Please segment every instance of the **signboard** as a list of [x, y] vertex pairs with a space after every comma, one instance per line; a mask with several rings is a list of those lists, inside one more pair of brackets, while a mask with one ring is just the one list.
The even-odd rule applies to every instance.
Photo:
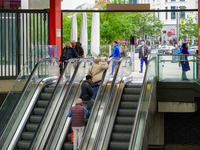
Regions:
[[175, 29], [173, 27], [171, 30], [173, 35], [175, 35]]
[[172, 36], [172, 32], [170, 31], [168, 31], [167, 34], [168, 37], [171, 37]]
[[61, 29], [56, 29], [56, 35], [57, 37], [61, 37]]

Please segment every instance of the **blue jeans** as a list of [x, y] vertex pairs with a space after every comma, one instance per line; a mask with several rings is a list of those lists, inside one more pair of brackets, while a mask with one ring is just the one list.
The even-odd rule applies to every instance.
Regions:
[[95, 87], [93, 87], [93, 100], [95, 100], [99, 89], [99, 86]]
[[115, 68], [118, 63], [118, 60], [114, 60], [112, 64], [112, 75], [113, 73]]
[[143, 63], [145, 60], [145, 64], [146, 66], [148, 62], [147, 58], [140, 58], [140, 67], [142, 72], [143, 70]]

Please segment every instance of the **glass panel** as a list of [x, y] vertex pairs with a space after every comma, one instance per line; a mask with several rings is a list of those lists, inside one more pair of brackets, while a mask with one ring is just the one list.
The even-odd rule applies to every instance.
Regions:
[[[158, 56], [159, 64], [159, 71], [158, 73], [159, 81], [170, 82], [181, 82], [184, 77], [187, 77], [190, 81], [191, 82], [196, 82], [198, 78], [197, 71], [197, 60], [195, 56], [193, 55], [186, 55], [182, 56], [174, 55], [160, 55]], [[189, 70], [185, 72], [185, 76], [183, 73], [184, 73], [182, 67], [183, 69], [182, 65], [185, 67], [183, 68], [188, 67], [187, 63], [188, 65], [189, 63]]]
[[[34, 51], [30, 56], [28, 60], [21, 71], [21, 72], [17, 78], [12, 88], [2, 106], [0, 112], [0, 134], [1, 136], [3, 132], [5, 127], [8, 122], [10, 117], [11, 117], [14, 110], [18, 103], [19, 102], [22, 100], [26, 100], [31, 90], [33, 90], [41, 79], [46, 78], [44, 77], [58, 76], [59, 68], [58, 62], [57, 60], [53, 58], [43, 62], [39, 63], [39, 58], [35, 57], [33, 57]], [[48, 58], [51, 55], [47, 54], [50, 52], [45, 49], [47, 47], [52, 47], [50, 46], [44, 46], [43, 53], [45, 53]], [[36, 63], [39, 65], [37, 69], [35, 71], [30, 78], [31, 73], [33, 70]], [[31, 82], [27, 83], [27, 82], [29, 78]], [[57, 47], [54, 48], [57, 49]], [[27, 88], [27, 92], [26, 90]]]
[[138, 149], [140, 149], [141, 143], [143, 139], [143, 133], [146, 122], [145, 122], [147, 114], [148, 114], [149, 100], [149, 99], [151, 92], [150, 92], [153, 84], [153, 80], [154, 78], [157, 74], [157, 58], [156, 54], [151, 54], [150, 61], [149, 59], [148, 67], [146, 71], [145, 77], [143, 81], [143, 87], [139, 103], [137, 113], [137, 115], [135, 119], [134, 127], [132, 133], [131, 142], [131, 146], [129, 147], [133, 150]]

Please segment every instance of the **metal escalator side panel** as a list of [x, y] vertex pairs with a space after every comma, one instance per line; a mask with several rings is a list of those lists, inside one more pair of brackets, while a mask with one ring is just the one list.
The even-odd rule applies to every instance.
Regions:
[[112, 58], [112, 59], [108, 61], [108, 69], [104, 71], [102, 78], [102, 83], [99, 88], [98, 94], [97, 94], [95, 102], [92, 109], [91, 114], [89, 118], [88, 123], [85, 130], [82, 140], [81, 144], [80, 145], [80, 149], [87, 149], [88, 143], [90, 140], [90, 137], [93, 137], [91, 140], [92, 142], [94, 139], [94, 136], [91, 136], [91, 134], [95, 135], [97, 131], [95, 130], [99, 125], [99, 123], [100, 119], [99, 119], [102, 115], [105, 104], [105, 102], [108, 96], [112, 82], [112, 76], [110, 76], [110, 72], [112, 71], [112, 65], [113, 61], [120, 59], [118, 58]]
[[109, 109], [112, 103], [113, 98], [112, 100], [113, 95], [115, 98], [116, 94], [116, 89], [117, 89], [122, 78], [122, 77], [127, 76], [129, 76], [131, 73], [131, 65], [130, 61], [131, 61], [130, 57], [122, 57], [118, 62], [118, 64], [115, 69], [115, 73], [113, 79], [112, 86], [111, 84], [111, 89], [107, 98], [105, 107], [103, 113], [102, 118], [101, 116], [100, 127], [99, 125], [98, 130], [94, 137], [95, 137], [95, 140], [89, 144], [88, 149], [96, 149], [97, 144], [99, 141], [100, 135], [103, 130], [103, 123], [104, 125], [106, 118], [106, 116], [107, 112], [111, 109]]
[[57, 128], [57, 130], [54, 137], [53, 141], [50, 147], [46, 147], [46, 149], [54, 150], [55, 149], [61, 149], [64, 143], [64, 140], [69, 130], [71, 123], [71, 118], [70, 118], [67, 116], [72, 106], [75, 106], [76, 102], [76, 99], [80, 97], [81, 89], [81, 85], [83, 81], [79, 83], [77, 87], [72, 90], [77, 92], [74, 93], [76, 94], [70, 94], [68, 99], [72, 101], [68, 102], [65, 108], [65, 110], [61, 116], [63, 117], [60, 117], [59, 122], [59, 126], [55, 127]]
[[[152, 98], [156, 96], [151, 94], [153, 93], [157, 93], [154, 91], [156, 90], [157, 74], [157, 65], [158, 67], [157, 60], [157, 56], [151, 55], [150, 59], [146, 68], [145, 76], [144, 76], [142, 89], [139, 101], [136, 115], [135, 120], [133, 127], [129, 144], [129, 150], [139, 150], [147, 148], [148, 144], [147, 140], [142, 140], [145, 139], [143, 138], [148, 139], [148, 135], [150, 130], [148, 131], [147, 132], [147, 128], [151, 126], [149, 123], [153, 116], [156, 111], [156, 98]], [[150, 108], [154, 108], [151, 111], [150, 113]]]
[[[50, 101], [46, 109], [38, 127], [29, 147], [29, 149], [39, 149], [34, 147], [39, 147], [40, 145], [45, 139], [44, 137], [46, 136], [46, 139], [48, 135], [46, 135], [49, 130], [50, 130], [49, 127], [50, 127], [54, 124], [53, 123], [51, 120], [55, 119], [60, 106], [62, 105], [62, 100], [68, 92], [70, 88], [70, 85], [73, 81], [73, 77], [75, 73], [76, 75], [76, 71], [74, 71], [75, 67], [74, 66], [77, 61], [79, 61], [79, 59], [71, 59], [67, 61], [63, 71], [61, 74], [59, 79], [57, 83], [50, 99]], [[72, 70], [73, 70], [73, 74], [72, 76], [70, 75]]]
[[20, 136], [23, 129], [30, 115], [40, 94], [42, 90], [45, 86], [50, 84], [54, 81], [58, 79], [57, 77], [49, 77], [51, 78], [46, 78], [44, 79], [40, 82], [39, 83], [35, 89], [32, 89], [32, 93], [31, 91], [28, 97], [23, 105], [20, 110], [19, 113], [14, 115], [13, 118], [15, 118], [13, 123], [13, 125], [11, 120], [10, 124], [11, 123], [10, 127], [12, 126], [11, 130], [9, 127], [10, 131], [14, 131], [13, 132], [9, 132], [9, 134], [6, 140], [6, 141], [3, 146], [3, 149], [14, 149], [15, 146], [17, 141], [18, 141], [19, 137]]

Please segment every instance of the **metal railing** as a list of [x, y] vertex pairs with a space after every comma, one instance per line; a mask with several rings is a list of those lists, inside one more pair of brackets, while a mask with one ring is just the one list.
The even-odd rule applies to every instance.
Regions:
[[[0, 36], [0, 79], [15, 79], [19, 73], [26, 61], [29, 57], [31, 52], [34, 50], [36, 46], [41, 45], [48, 45], [49, 41], [49, 14], [47, 10], [16, 10], [0, 9], [0, 31], [1, 29]], [[42, 55], [43, 55], [42, 50], [35, 49], [37, 50], [33, 57], [38, 57], [43, 58]]]

